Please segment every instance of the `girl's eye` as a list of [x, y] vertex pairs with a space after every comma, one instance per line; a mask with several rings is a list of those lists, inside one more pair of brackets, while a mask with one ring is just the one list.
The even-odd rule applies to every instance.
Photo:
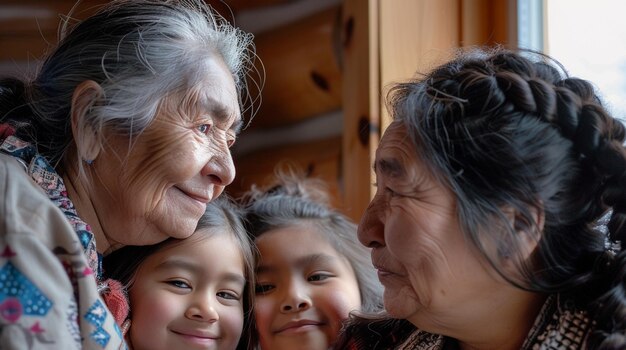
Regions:
[[266, 294], [275, 288], [273, 285], [267, 284], [257, 284], [255, 287], [255, 294], [262, 294], [260, 295]]
[[177, 280], [173, 280], [171, 281], [167, 281], [166, 283], [173, 286], [177, 288], [186, 289], [191, 289], [191, 286], [187, 283], [183, 281]]
[[219, 292], [218, 291], [217, 296], [224, 299], [234, 300], [238, 300], [240, 299], [239, 295], [238, 295], [233, 292], [227, 291], [222, 291], [224, 292]]
[[317, 282], [325, 280], [334, 276], [328, 274], [316, 273], [318, 274], [314, 274], [308, 277], [308, 281], [313, 282]]
[[201, 133], [206, 134], [210, 131], [211, 126], [208, 124], [203, 124], [199, 126], [198, 125], [198, 129]]

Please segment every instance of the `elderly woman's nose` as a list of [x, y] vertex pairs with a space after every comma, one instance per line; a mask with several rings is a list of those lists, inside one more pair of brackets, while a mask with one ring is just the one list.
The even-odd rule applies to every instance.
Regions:
[[381, 213], [378, 209], [374, 198], [365, 211], [358, 227], [357, 235], [359, 240], [364, 246], [372, 248], [382, 246], [384, 246], [384, 224], [382, 220]]
[[212, 183], [219, 186], [226, 186], [233, 182], [236, 173], [235, 168], [231, 154], [227, 147], [225, 150], [215, 155], [210, 159], [202, 170], [202, 175], [210, 178]]

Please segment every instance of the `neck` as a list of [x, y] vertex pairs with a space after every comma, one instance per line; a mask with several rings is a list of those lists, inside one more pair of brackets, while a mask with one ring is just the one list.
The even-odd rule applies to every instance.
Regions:
[[472, 324], [472, 327], [463, 329], [458, 336], [453, 336], [459, 341], [459, 348], [465, 350], [484, 350], [491, 349], [512, 350], [521, 348], [541, 309], [546, 299], [545, 295], [527, 292], [514, 288], [510, 293], [499, 298], [491, 299], [491, 303], [481, 305], [485, 311], [472, 317], [467, 324]]
[[419, 329], [451, 338], [446, 341], [448, 347], [465, 350], [516, 350], [521, 349], [547, 297], [547, 295], [527, 292], [517, 288], [504, 281], [498, 281], [494, 283], [485, 282], [485, 286], [480, 290], [465, 295], [463, 303], [454, 302], [454, 307], [440, 300], [439, 304], [444, 306], [437, 308], [424, 309], [409, 320]]
[[91, 197], [91, 193], [86, 186], [78, 174], [76, 167], [72, 167], [62, 176], [67, 190], [68, 196], [74, 205], [77, 212], [80, 218], [91, 227], [96, 243], [96, 248], [99, 253], [103, 253], [109, 249], [110, 245], [100, 222], [98, 215]]

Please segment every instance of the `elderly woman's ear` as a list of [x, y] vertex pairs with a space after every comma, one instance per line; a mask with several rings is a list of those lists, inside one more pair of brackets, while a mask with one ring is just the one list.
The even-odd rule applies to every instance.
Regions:
[[527, 260], [534, 251], [537, 246], [543, 232], [545, 219], [545, 214], [540, 204], [536, 206], [526, 206], [527, 213], [523, 213], [518, 209], [508, 206], [504, 207], [502, 211], [505, 215], [508, 221], [509, 227], [511, 227], [515, 233], [514, 238], [516, 241], [513, 246], [519, 247], [519, 257], [523, 260]]
[[72, 98], [71, 111], [72, 131], [76, 145], [77, 153], [78, 158], [90, 163], [94, 161], [100, 152], [101, 147], [101, 143], [99, 139], [99, 135], [88, 120], [88, 113], [90, 113], [91, 109], [103, 97], [103, 89], [99, 84], [91, 80], [86, 80], [78, 85], [75, 89]]

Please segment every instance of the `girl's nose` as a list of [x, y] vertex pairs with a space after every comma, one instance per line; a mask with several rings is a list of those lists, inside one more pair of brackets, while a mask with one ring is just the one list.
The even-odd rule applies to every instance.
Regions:
[[219, 318], [219, 314], [215, 307], [216, 300], [212, 300], [213, 298], [206, 296], [200, 296], [195, 298], [192, 304], [186, 309], [185, 316], [190, 319], [199, 321], [210, 322], [216, 322]]
[[305, 288], [297, 283], [292, 283], [287, 292], [281, 304], [280, 308], [281, 312], [289, 313], [290, 312], [298, 312], [306, 310], [310, 308], [312, 304], [311, 300]]

